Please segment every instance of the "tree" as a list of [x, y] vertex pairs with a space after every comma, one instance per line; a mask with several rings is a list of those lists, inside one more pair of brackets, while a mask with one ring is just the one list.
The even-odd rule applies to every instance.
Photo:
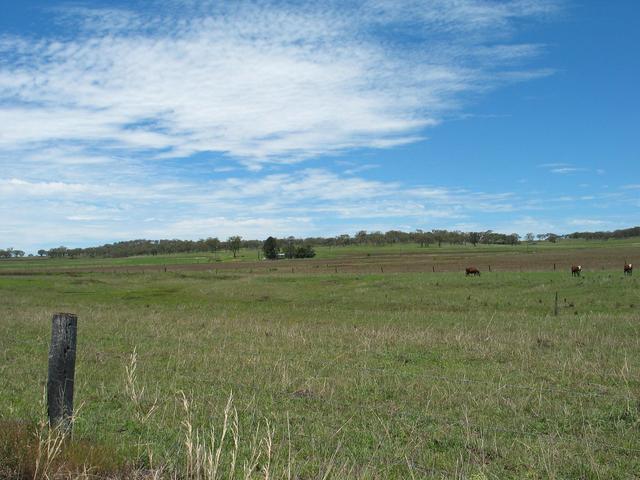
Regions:
[[519, 234], [515, 233], [513, 233], [511, 234], [506, 236], [506, 243], [510, 245], [516, 245], [519, 243], [520, 239], [520, 238]]
[[220, 241], [218, 238], [214, 238], [208, 237], [204, 242], [205, 245], [209, 252], [216, 252], [220, 246]]
[[351, 239], [350, 235], [346, 234], [342, 234], [335, 238], [335, 244], [343, 246], [351, 244]]
[[63, 246], [58, 247], [50, 249], [47, 254], [50, 257], [65, 257], [67, 254], [67, 247]]
[[532, 243], [534, 240], [534, 234], [530, 232], [525, 234], [525, 239], [528, 243]]
[[438, 247], [441, 247], [442, 244], [445, 240], [448, 232], [445, 230], [433, 230], [432, 233], [433, 239], [438, 243]]
[[291, 236], [290, 235], [287, 239], [287, 244], [286, 257], [289, 258], [295, 258], [295, 244], [294, 246], [295, 237]]
[[41, 249], [37, 251], [37, 254], [41, 257], [45, 256], [47, 253], [47, 251], [43, 249]]
[[276, 259], [278, 252], [277, 240], [274, 237], [270, 236], [263, 242], [263, 253], [267, 259]]
[[552, 243], [556, 243], [557, 241], [560, 237], [556, 234], [552, 233], [548, 233], [547, 235], [546, 233], [546, 240]]
[[228, 238], [227, 242], [228, 244], [228, 248], [232, 251], [234, 259], [235, 257], [236, 259], [237, 253], [241, 247], [242, 237], [240, 236], [233, 236]]
[[475, 247], [477, 245], [481, 238], [481, 233], [479, 232], [469, 232], [468, 235], [468, 239], [471, 244]]
[[309, 245], [301, 245], [296, 248], [295, 253], [295, 258], [311, 258], [315, 256], [315, 252], [313, 248]]

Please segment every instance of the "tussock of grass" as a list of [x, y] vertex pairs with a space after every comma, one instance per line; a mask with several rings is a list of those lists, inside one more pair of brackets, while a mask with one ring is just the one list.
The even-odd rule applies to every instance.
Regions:
[[2, 420], [0, 424], [0, 478], [8, 480], [42, 480], [92, 478], [118, 478], [123, 475], [131, 475], [130, 471], [117, 461], [111, 449], [84, 441], [74, 441], [68, 438], [60, 431], [54, 428], [50, 428], [43, 422], [37, 424], [18, 421]]

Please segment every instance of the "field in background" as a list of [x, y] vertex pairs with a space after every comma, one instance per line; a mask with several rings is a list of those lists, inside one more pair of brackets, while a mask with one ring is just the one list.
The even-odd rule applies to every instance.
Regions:
[[[220, 453], [220, 469], [225, 479], [235, 454], [237, 478], [306, 478], [632, 478], [640, 469], [640, 294], [638, 278], [622, 276], [622, 261], [632, 261], [638, 250], [634, 242], [603, 243], [594, 248], [556, 246], [484, 248], [413, 247], [318, 249], [318, 259], [286, 262], [218, 262], [216, 267], [192, 265], [146, 271], [139, 263], [116, 268], [118, 262], [135, 259], [97, 261], [105, 271], [30, 274], [26, 267], [16, 276], [6, 269], [0, 277], [0, 421], [5, 433], [11, 425], [31, 425], [42, 418], [51, 313], [66, 310], [80, 315], [75, 404], [80, 407], [74, 431], [74, 444], [82, 445], [95, 465], [93, 473], [123, 469], [151, 477], [153, 471], [189, 473], [193, 462], [185, 442], [199, 428], [220, 438], [225, 406], [232, 393], [238, 427], [230, 428]], [[0, 440], [0, 477], [18, 464], [5, 435]], [[484, 272], [481, 278], [466, 278], [458, 269], [472, 259]], [[571, 263], [582, 263], [586, 268], [582, 278], [572, 278], [565, 268]], [[553, 316], [555, 291], [559, 292], [559, 316]], [[432, 273], [430, 265], [441, 265], [443, 270]], [[484, 259], [493, 263], [491, 272], [486, 271]]]
[[0, 275], [26, 272], [103, 271], [150, 271], [207, 270], [242, 271], [253, 273], [291, 272], [291, 268], [301, 273], [326, 273], [337, 268], [346, 273], [372, 273], [380, 270], [398, 272], [459, 271], [472, 264], [483, 270], [524, 271], [549, 271], [569, 268], [574, 264], [581, 264], [586, 270], [619, 269], [626, 262], [632, 262], [640, 248], [640, 238], [622, 240], [599, 241], [565, 240], [555, 244], [543, 242], [513, 246], [495, 245], [434, 245], [421, 247], [417, 244], [399, 244], [378, 246], [358, 245], [331, 247], [316, 247], [316, 257], [312, 259], [266, 261], [261, 259], [261, 251], [256, 249], [242, 249], [235, 259], [230, 251], [116, 258], [45, 258], [31, 257], [0, 260]]

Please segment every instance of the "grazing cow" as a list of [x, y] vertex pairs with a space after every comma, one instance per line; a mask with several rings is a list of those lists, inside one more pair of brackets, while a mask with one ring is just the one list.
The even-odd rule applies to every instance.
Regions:
[[583, 268], [579, 265], [575, 266], [575, 265], [571, 267], [571, 270], [572, 276], [580, 276], [582, 269]]
[[633, 267], [631, 263], [624, 265], [624, 274], [627, 275], [632, 275]]
[[476, 276], [480, 276], [480, 271], [475, 267], [467, 267], [465, 270], [465, 275], [467, 276], [472, 275]]

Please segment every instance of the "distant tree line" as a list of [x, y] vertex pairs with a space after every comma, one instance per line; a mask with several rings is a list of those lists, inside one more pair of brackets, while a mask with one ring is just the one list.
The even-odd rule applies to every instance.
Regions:
[[26, 256], [24, 251], [11, 248], [7, 248], [9, 249], [0, 249], [0, 258], [18, 258]]
[[595, 240], [622, 239], [636, 237], [640, 237], [640, 225], [632, 228], [614, 230], [614, 231], [579, 232], [575, 232], [565, 236], [568, 238], [578, 239]]
[[[397, 244], [416, 243], [423, 247], [440, 246], [444, 244], [457, 245], [469, 244], [516, 245], [523, 241], [530, 243], [536, 241], [556, 242], [566, 238], [574, 239], [601, 240], [640, 237], [640, 226], [612, 231], [586, 232], [577, 232], [566, 235], [551, 233], [538, 234], [528, 233], [522, 238], [516, 233], [507, 234], [495, 232], [491, 230], [466, 232], [455, 230], [438, 230], [424, 231], [420, 229], [413, 232], [405, 232], [397, 230], [368, 232], [363, 230], [354, 235], [344, 234], [333, 237], [281, 238], [269, 237], [266, 241], [256, 240], [246, 240], [239, 236], [233, 236], [224, 241], [214, 237], [197, 240], [150, 240], [142, 239], [118, 242], [95, 247], [81, 248], [69, 248], [62, 246], [47, 250], [43, 249], [37, 251], [39, 256], [55, 258], [102, 257], [113, 258], [146, 255], [157, 255], [183, 253], [215, 253], [221, 250], [231, 251], [235, 258], [240, 249], [261, 249], [267, 258], [277, 258], [279, 252], [288, 258], [307, 258], [316, 255], [312, 247], [323, 246], [371, 245], [379, 246]], [[0, 250], [0, 258], [17, 258], [25, 256], [25, 251], [9, 248]]]
[[207, 252], [214, 253], [220, 250], [227, 250], [232, 252], [235, 257], [240, 248], [259, 248], [263, 243], [258, 240], [244, 240], [239, 236], [233, 236], [224, 241], [214, 238], [191, 240], [168, 239], [164, 240], [150, 240], [142, 239], [118, 242], [95, 247], [81, 248], [69, 248], [62, 246], [46, 250], [42, 249], [38, 251], [38, 256], [46, 256], [54, 258], [68, 257], [72, 258], [83, 257], [100, 257], [113, 258], [148, 255], [161, 255], [166, 254]]

